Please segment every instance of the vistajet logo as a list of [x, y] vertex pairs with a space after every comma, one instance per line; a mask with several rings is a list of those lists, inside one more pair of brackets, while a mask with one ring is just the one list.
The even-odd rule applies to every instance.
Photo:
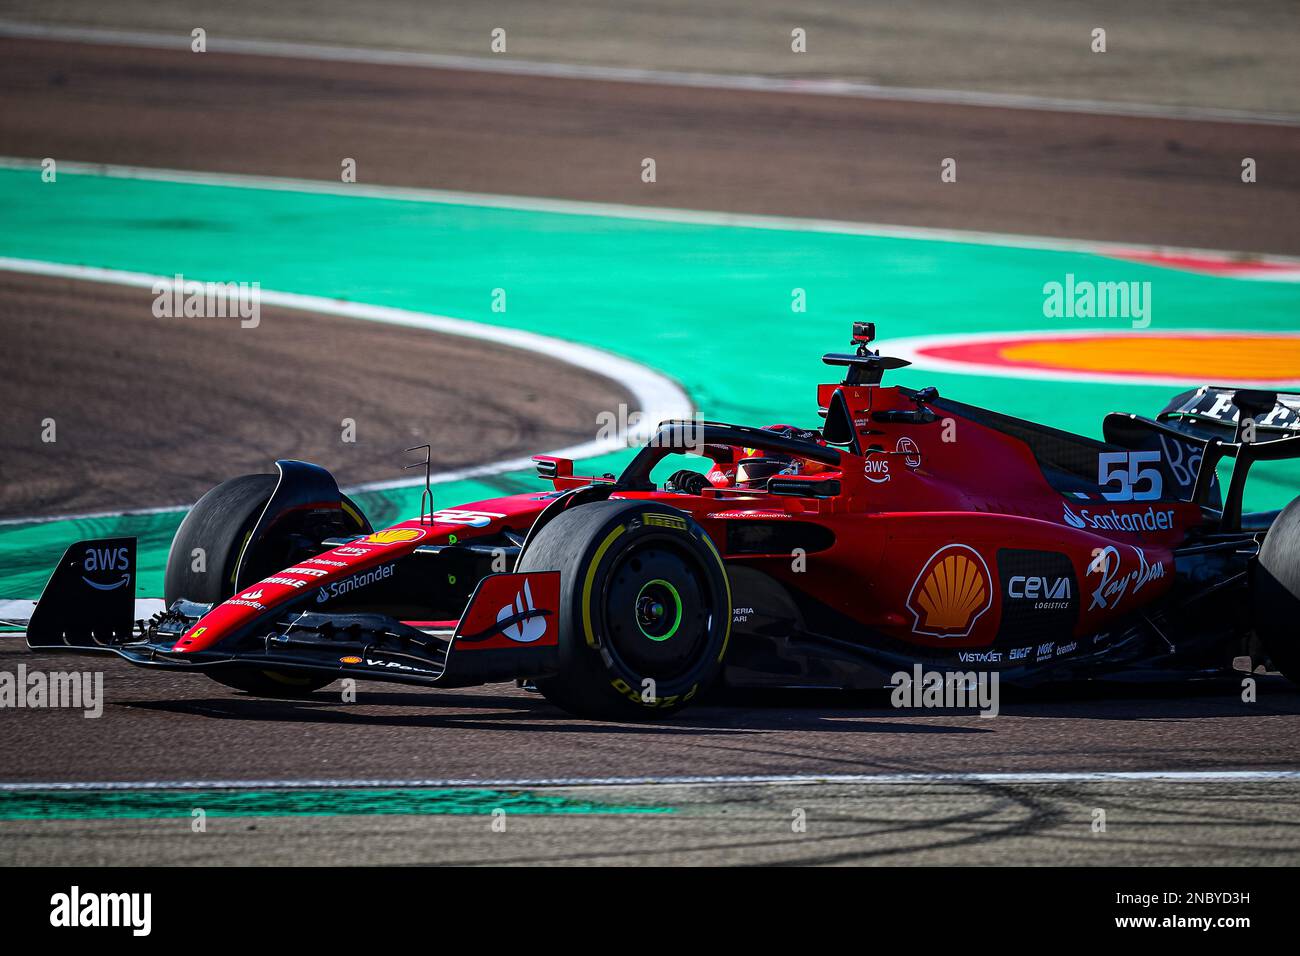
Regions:
[[152, 895], [148, 893], [84, 893], [74, 884], [68, 893], [56, 893], [51, 898], [50, 925], [57, 928], [102, 927], [128, 927], [136, 937], [149, 936], [151, 928]]

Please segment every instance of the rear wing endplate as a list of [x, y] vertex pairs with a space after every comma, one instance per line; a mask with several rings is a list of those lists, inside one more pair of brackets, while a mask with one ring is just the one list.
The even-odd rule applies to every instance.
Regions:
[[1140, 416], [1114, 413], [1106, 417], [1103, 428], [1107, 441], [1133, 448], [1144, 440], [1158, 439], [1167, 457], [1167, 464], [1179, 463], [1185, 476], [1195, 473], [1185, 500], [1212, 507], [1211, 495], [1216, 486], [1217, 465], [1225, 457], [1235, 457], [1235, 464], [1221, 512], [1222, 530], [1234, 531], [1240, 528], [1244, 489], [1249, 470], [1256, 461], [1273, 461], [1300, 458], [1300, 393], [1204, 386], [1175, 395], [1155, 420]]

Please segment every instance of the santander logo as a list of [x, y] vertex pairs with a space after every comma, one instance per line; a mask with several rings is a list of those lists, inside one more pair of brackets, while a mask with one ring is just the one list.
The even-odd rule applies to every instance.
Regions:
[[1067, 502], [1063, 507], [1063, 522], [1076, 529], [1091, 529], [1132, 532], [1153, 531], [1168, 531], [1174, 527], [1174, 510], [1151, 505], [1140, 511], [1122, 512], [1113, 507], [1108, 511], [1095, 512], [1081, 507], [1076, 515]]

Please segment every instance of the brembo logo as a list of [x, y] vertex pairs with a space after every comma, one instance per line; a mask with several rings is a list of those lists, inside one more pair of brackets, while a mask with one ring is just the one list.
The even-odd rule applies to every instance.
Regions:
[[115, 590], [130, 582], [130, 564], [127, 547], [123, 546], [116, 548], [87, 548], [83, 560], [83, 571], [89, 574], [106, 571], [123, 573], [119, 579], [106, 583], [94, 581], [83, 574], [82, 579], [90, 587], [103, 591]]
[[1173, 527], [1174, 510], [1170, 509], [1157, 510], [1154, 506], [1148, 506], [1145, 511], [1124, 513], [1112, 508], [1109, 513], [1094, 513], [1088, 509], [1080, 508], [1078, 515], [1065, 503], [1064, 508], [1063, 519], [1066, 524], [1077, 529], [1085, 528], [1133, 532], [1146, 531], [1168, 530]]

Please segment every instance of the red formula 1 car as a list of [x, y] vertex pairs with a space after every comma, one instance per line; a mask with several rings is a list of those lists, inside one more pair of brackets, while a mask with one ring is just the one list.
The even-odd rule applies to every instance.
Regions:
[[[1280, 512], [1242, 514], [1242, 491], [1253, 461], [1300, 457], [1300, 396], [1206, 386], [1177, 396], [1157, 418], [1108, 414], [1101, 442], [880, 381], [884, 372], [908, 364], [870, 349], [874, 327], [856, 323], [853, 353], [825, 355], [824, 362], [846, 369], [845, 381], [818, 387], [821, 429], [755, 428], [704, 421], [666, 421], [618, 477], [577, 477], [570, 460], [538, 457], [537, 470], [555, 488], [437, 510], [376, 532], [323, 468], [281, 460], [278, 474], [235, 477], [201, 497], [175, 533], [165, 575], [166, 611], [150, 622], [133, 621], [134, 538], [82, 541], [66, 550], [31, 619], [27, 640], [32, 648], [114, 653], [147, 668], [198, 670], [229, 686], [268, 696], [310, 692], [344, 676], [450, 688], [509, 680], [530, 681], [553, 702], [575, 714], [616, 719], [677, 711], [713, 685], [856, 688], [882, 687], [914, 667], [1000, 672], [1001, 680], [1025, 683], [1091, 677], [1136, 679], [1223, 674], [1243, 654], [1300, 679], [1300, 499]], [[700, 456], [706, 471], [679, 468], [660, 487], [652, 477], [679, 455]], [[1225, 455], [1237, 459], [1225, 492], [1215, 473]]]

